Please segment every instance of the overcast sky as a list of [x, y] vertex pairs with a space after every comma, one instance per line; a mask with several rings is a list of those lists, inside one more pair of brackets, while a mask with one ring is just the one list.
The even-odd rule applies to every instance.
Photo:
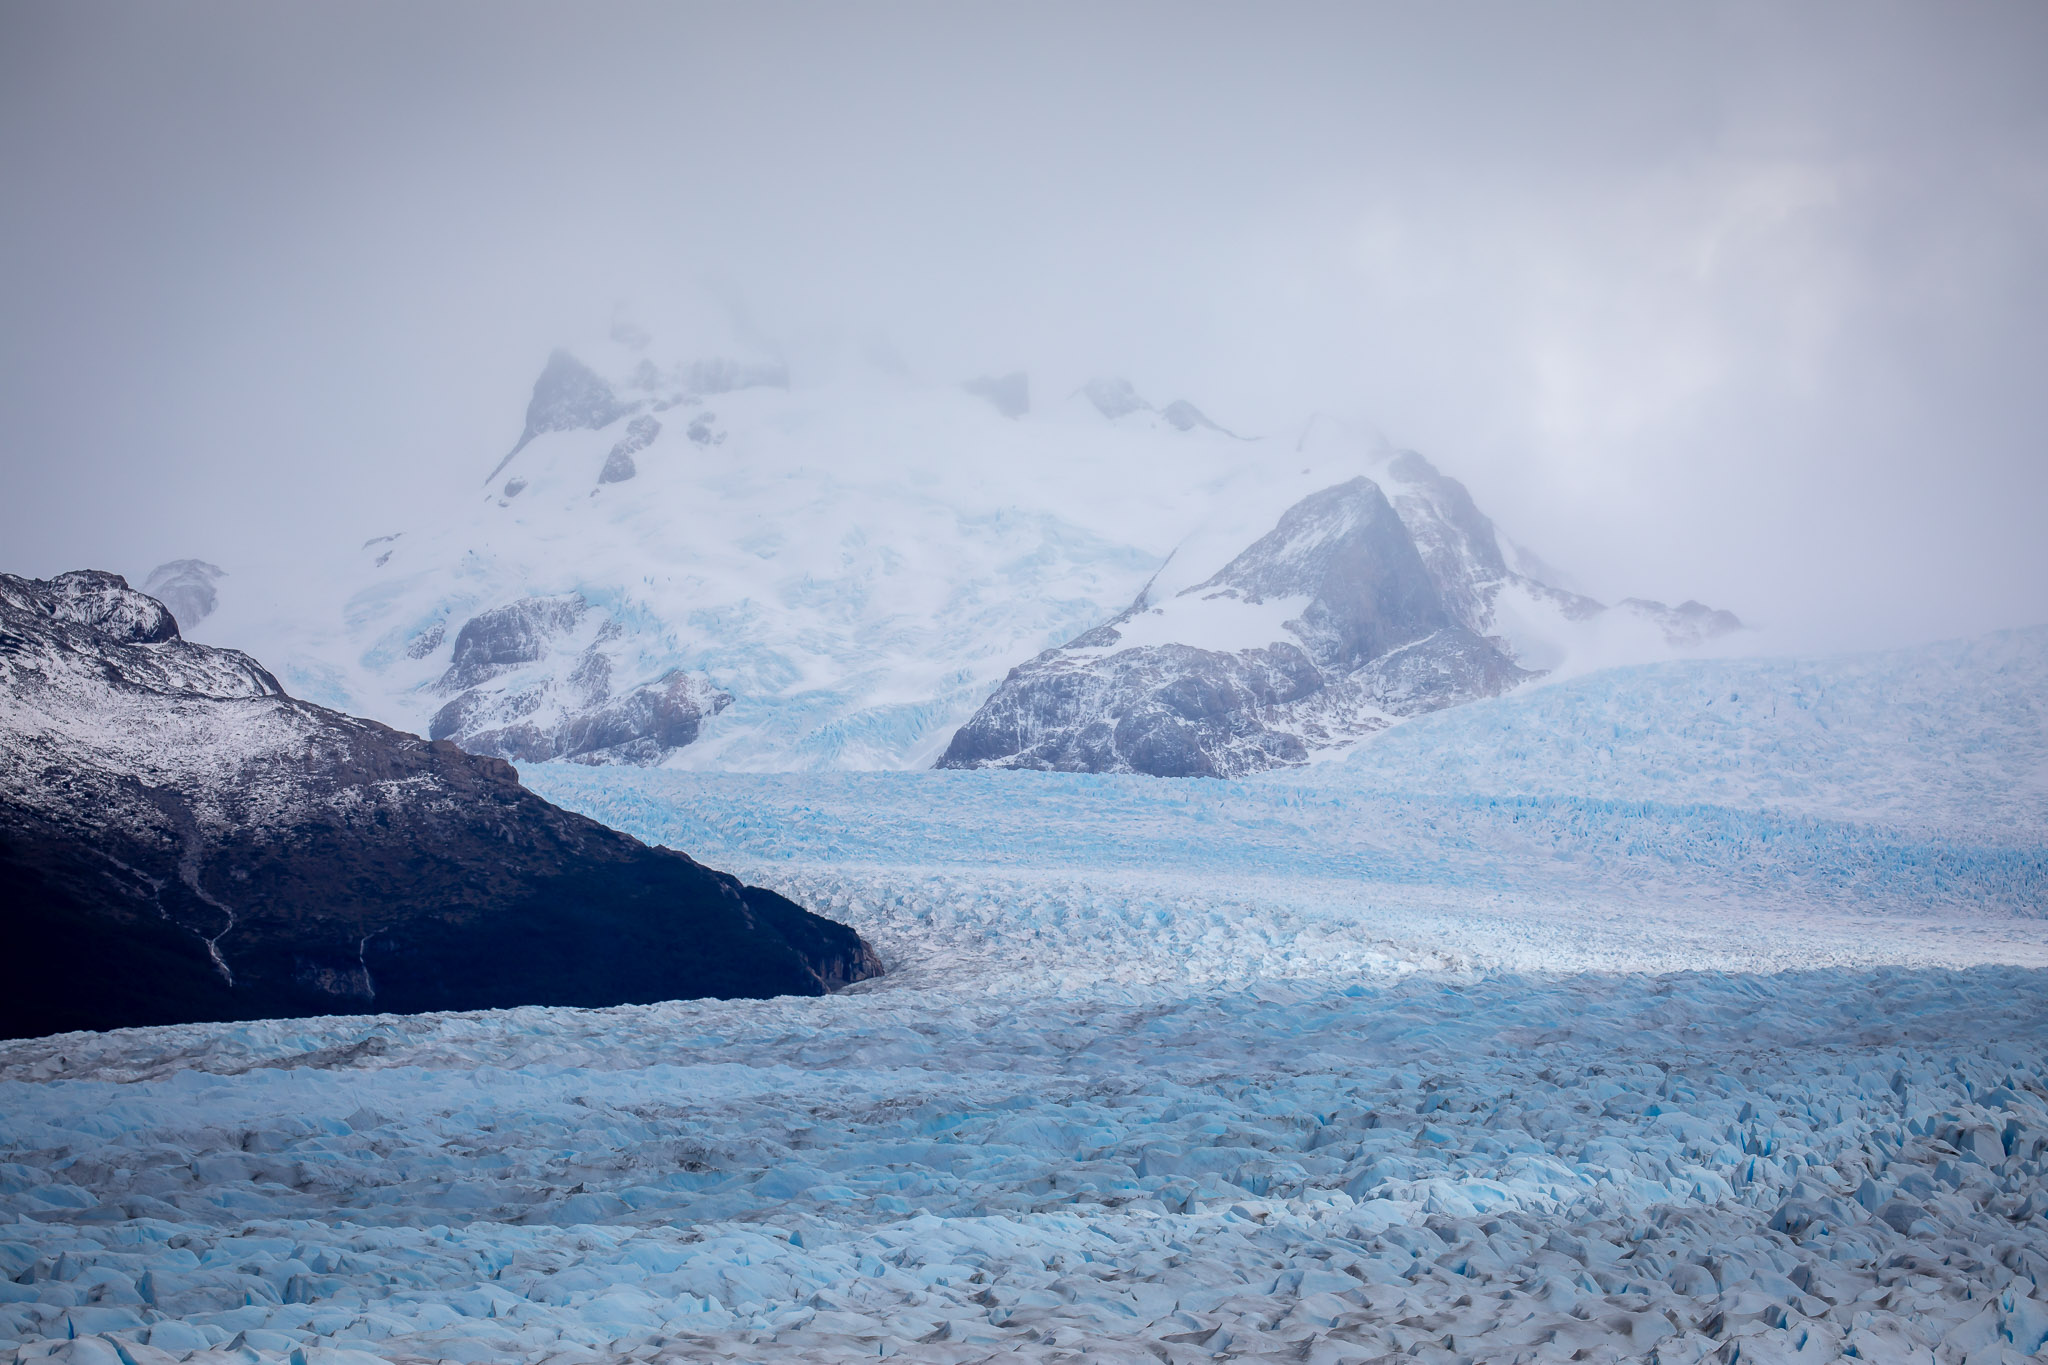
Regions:
[[247, 561], [308, 537], [350, 539], [388, 529], [395, 506], [467, 492], [516, 434], [528, 386], [551, 345], [605, 324], [620, 303], [654, 314], [699, 298], [795, 353], [884, 344], [936, 380], [1022, 366], [1040, 375], [1128, 374], [1146, 391], [1187, 395], [1236, 428], [1281, 432], [1318, 408], [1354, 415], [1462, 477], [1505, 528], [1601, 595], [1697, 596], [1767, 625], [1777, 643], [1817, 648], [1903, 643], [2048, 620], [2048, 5], [977, 5], [14, 4], [0, 8], [1, 570], [42, 574], [90, 564], [137, 573], [178, 554]]

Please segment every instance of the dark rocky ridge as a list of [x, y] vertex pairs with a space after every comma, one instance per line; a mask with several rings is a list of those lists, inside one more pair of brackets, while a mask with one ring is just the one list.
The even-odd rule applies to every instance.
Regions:
[[856, 933], [775, 895], [551, 805], [522, 787], [510, 765], [292, 699], [253, 659], [182, 640], [170, 612], [114, 575], [86, 572], [40, 581], [0, 576], [0, 928], [17, 969], [0, 1001], [0, 1035], [23, 1036], [80, 1028], [319, 1014], [647, 1002], [680, 997], [815, 994], [877, 974], [880, 967]]

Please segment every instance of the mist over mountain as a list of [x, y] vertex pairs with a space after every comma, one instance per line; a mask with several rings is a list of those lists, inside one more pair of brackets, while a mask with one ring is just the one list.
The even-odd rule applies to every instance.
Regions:
[[0, 384], [10, 482], [0, 521], [16, 573], [106, 564], [140, 582], [156, 564], [196, 555], [231, 570], [327, 539], [368, 538], [396, 506], [441, 505], [505, 455], [547, 354], [608, 323], [615, 303], [684, 357], [753, 354], [785, 365], [798, 392], [869, 365], [943, 388], [1026, 372], [1037, 412], [1104, 376], [1123, 376], [1162, 413], [1274, 437], [1319, 410], [1426, 454], [1592, 597], [1725, 603], [1784, 650], [1890, 646], [2048, 620], [2048, 550], [2033, 524], [2048, 487], [2036, 437], [2048, 418], [2032, 361], [2048, 344], [2042, 14], [2006, 6], [1961, 23], [1912, 7], [1725, 5], [1678, 13], [1613, 7], [1502, 13], [1474, 25], [1422, 10], [1302, 7], [1262, 17], [1158, 5], [862, 15], [634, 7], [491, 22], [462, 3], [406, 12], [369, 6], [151, 15], [103, 25], [65, 6], [26, 6], [0, 20], [0, 164], [13, 191], [0, 248], [36, 265], [9, 300]]
[[[399, 508], [361, 544], [328, 545], [205, 580], [219, 602], [197, 627], [207, 639], [256, 651], [306, 695], [507, 760], [757, 769], [1015, 765], [1216, 776], [1298, 764], [1419, 713], [1502, 692], [1539, 676], [1737, 645], [1741, 621], [1727, 610], [1631, 598], [1611, 606], [1508, 567], [1515, 553], [1465, 487], [1422, 456], [1317, 412], [1274, 432], [1232, 429], [1187, 397], [1152, 395], [1118, 374], [1049, 392], [1027, 373], [945, 386], [865, 365], [805, 386], [773, 347], [708, 354], [676, 350], [652, 330], [621, 321], [603, 335], [550, 351], [522, 407], [499, 415], [507, 445], [466, 490]], [[198, 572], [172, 563], [158, 573], [174, 587]]]

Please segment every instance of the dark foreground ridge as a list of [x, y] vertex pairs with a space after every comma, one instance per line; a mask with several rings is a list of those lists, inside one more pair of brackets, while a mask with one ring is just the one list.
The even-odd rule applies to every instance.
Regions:
[[875, 957], [854, 931], [773, 894], [554, 806], [522, 787], [512, 766], [294, 699], [250, 657], [182, 640], [170, 611], [113, 575], [85, 570], [39, 581], [0, 574], [0, 927], [13, 969], [0, 1000], [0, 1036], [34, 1036], [66, 1030], [323, 1014], [475, 1009], [527, 1005], [599, 1006], [683, 998], [818, 994], [880, 973]]

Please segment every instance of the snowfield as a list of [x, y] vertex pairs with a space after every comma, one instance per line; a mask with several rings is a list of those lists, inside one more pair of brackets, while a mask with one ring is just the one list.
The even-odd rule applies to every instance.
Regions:
[[522, 774], [542, 794], [847, 919], [878, 947], [892, 974], [829, 998], [193, 1026], [0, 1044], [0, 1337], [18, 1357], [92, 1361], [994, 1360], [1879, 1360], [2027, 1360], [2048, 1338], [2048, 630], [1829, 663], [1708, 661], [1599, 673], [1412, 721], [1340, 761], [1238, 784], [1021, 772], [733, 774], [544, 765]]

